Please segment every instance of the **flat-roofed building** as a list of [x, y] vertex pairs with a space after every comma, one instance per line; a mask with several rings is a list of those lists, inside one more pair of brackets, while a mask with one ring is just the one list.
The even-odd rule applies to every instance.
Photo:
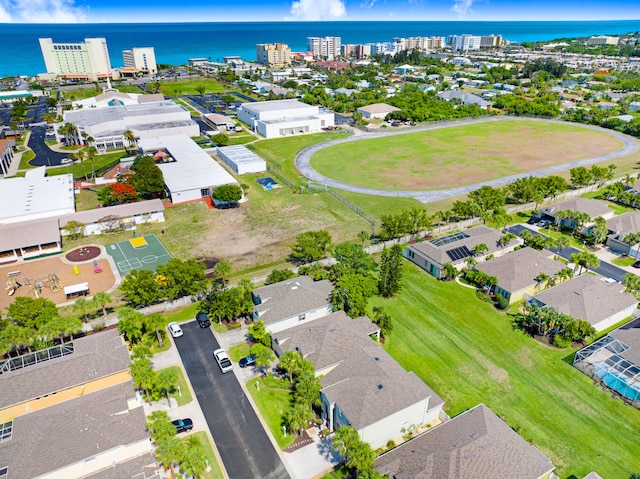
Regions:
[[307, 47], [308, 51], [312, 52], [315, 58], [330, 60], [340, 57], [341, 51], [341, 37], [331, 36], [324, 37], [307, 37]]
[[150, 75], [157, 73], [157, 68], [154, 47], [139, 47], [137, 48], [133, 48], [129, 50], [123, 50], [123, 60], [125, 68], [134, 69]]
[[112, 77], [110, 60], [105, 38], [86, 38], [83, 43], [53, 43], [52, 38], [40, 38], [39, 41], [48, 74], [52, 74], [71, 79], [95, 81], [99, 78]]
[[257, 63], [264, 65], [268, 65], [272, 67], [280, 67], [291, 64], [291, 50], [288, 45], [281, 43], [272, 43], [268, 44], [256, 44]]
[[272, 138], [321, 132], [323, 128], [335, 125], [335, 117], [333, 113], [322, 110], [317, 106], [309, 105], [296, 100], [274, 100], [272, 101], [244, 103], [237, 109], [237, 119], [248, 125], [255, 131], [267, 138]]
[[243, 145], [233, 145], [235, 146], [217, 147], [217, 156], [237, 174], [241, 174], [254, 173], [266, 171], [266, 164], [265, 160], [256, 155]]
[[173, 203], [179, 203], [211, 196], [213, 188], [226, 184], [238, 184], [234, 177], [223, 167], [186, 135], [175, 135], [156, 138], [149, 138], [141, 139], [138, 144], [141, 153], [154, 155], [160, 150], [167, 153], [166, 161], [157, 165], [162, 171], [169, 194]]
[[590, 37], [587, 43], [590, 45], [618, 45], [620, 38], [611, 36], [594, 36]]

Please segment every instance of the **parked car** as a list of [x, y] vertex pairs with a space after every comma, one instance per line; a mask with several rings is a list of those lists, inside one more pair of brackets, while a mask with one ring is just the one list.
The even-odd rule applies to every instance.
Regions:
[[193, 423], [191, 419], [189, 418], [185, 418], [183, 419], [179, 419], [172, 421], [172, 423], [176, 428], [176, 433], [189, 432], [193, 427]]
[[253, 355], [249, 355], [247, 356], [242, 358], [239, 362], [240, 367], [243, 368], [250, 366], [255, 365], [255, 356]]
[[217, 362], [222, 372], [222, 373], [226, 373], [232, 370], [232, 363], [224, 349], [221, 348], [214, 351], [213, 355]]
[[168, 329], [172, 337], [176, 338], [182, 336], [183, 332], [181, 328], [178, 323], [174, 322], [168, 324]]
[[198, 312], [196, 316], [196, 319], [198, 323], [200, 328], [206, 328], [210, 326], [210, 321], [207, 314], [203, 312]]
[[73, 163], [73, 159], [69, 158], [63, 158], [60, 162], [60, 164], [64, 165], [65, 164], [69, 164]]
[[640, 260], [632, 264], [632, 267], [635, 268], [640, 268]]

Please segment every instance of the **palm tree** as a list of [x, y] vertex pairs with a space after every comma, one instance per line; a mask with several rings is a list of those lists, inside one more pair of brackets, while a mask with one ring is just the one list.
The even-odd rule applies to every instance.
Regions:
[[83, 156], [91, 162], [91, 176], [93, 181], [95, 182], [95, 156], [97, 155], [98, 151], [94, 146], [89, 146], [83, 149]]
[[362, 243], [362, 247], [364, 250], [364, 245], [367, 240], [369, 240], [370, 236], [368, 232], [363, 230], [358, 233], [358, 238], [361, 242]]
[[[629, 252], [630, 252], [633, 246], [637, 245], [640, 240], [640, 232], [633, 232], [635, 233], [630, 233], [625, 236], [624, 236], [622, 241], [628, 245], [629, 245]], [[636, 253], [634, 257], [636, 260], [638, 255], [638, 250], [636, 248]]]
[[451, 263], [447, 263], [443, 266], [442, 270], [444, 274], [444, 278], [448, 280], [454, 279], [458, 274], [459, 272], [455, 266]]
[[516, 238], [516, 236], [512, 233], [507, 232], [503, 235], [498, 242], [499, 246], [502, 248], [506, 247], [512, 240]]
[[465, 261], [468, 269], [473, 269], [473, 267], [477, 264], [477, 260], [472, 256], [468, 256]]
[[289, 350], [284, 353], [279, 359], [279, 364], [282, 369], [288, 373], [291, 386], [293, 383], [293, 378], [294, 374], [298, 374], [300, 369], [302, 360], [302, 356], [296, 351]]
[[129, 147], [135, 143], [135, 137], [134, 133], [130, 130], [126, 130], [123, 134], [124, 139], [127, 141]]
[[75, 311], [79, 313], [82, 317], [84, 322], [88, 322], [88, 318], [87, 313], [90, 305], [88, 301], [83, 298], [79, 298], [81, 299], [76, 300], [72, 308]]
[[108, 305], [112, 302], [112, 298], [108, 293], [104, 292], [99, 292], [94, 295], [93, 300], [94, 304], [102, 309], [104, 319], [106, 320], [107, 316], [107, 309]]
[[184, 439], [185, 446], [185, 450], [180, 462], [180, 471], [188, 476], [191, 476], [197, 479], [205, 472], [208, 465], [207, 458], [207, 453], [198, 437], [191, 435]]
[[170, 469], [171, 478], [175, 478], [174, 464], [179, 462], [185, 453], [185, 442], [174, 436], [168, 436], [161, 439], [157, 442], [157, 447], [155, 451], [158, 461], [162, 464], [165, 469]]
[[475, 246], [474, 251], [474, 256], [480, 256], [484, 253], [488, 252], [488, 246], [484, 243], [480, 243]]
[[178, 382], [178, 374], [175, 369], [167, 368], [169, 369], [164, 369], [158, 372], [156, 378], [156, 386], [160, 389], [164, 390], [167, 400], [169, 407], [171, 407], [170, 398], [169, 393], [171, 389], [175, 387]]
[[537, 289], [541, 289], [542, 288], [542, 284], [546, 282], [548, 283], [550, 279], [550, 276], [544, 273], [540, 273], [535, 279], [537, 283]]

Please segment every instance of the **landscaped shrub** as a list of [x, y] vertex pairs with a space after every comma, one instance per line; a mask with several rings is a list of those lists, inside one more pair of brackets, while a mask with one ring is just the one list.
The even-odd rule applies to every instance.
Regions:
[[509, 306], [509, 300], [502, 295], [497, 293], [496, 298], [496, 302], [499, 309], [504, 310], [508, 308]]
[[561, 348], [566, 348], [571, 347], [572, 344], [571, 339], [565, 337], [565, 336], [559, 334], [555, 334], [552, 342], [554, 346]]

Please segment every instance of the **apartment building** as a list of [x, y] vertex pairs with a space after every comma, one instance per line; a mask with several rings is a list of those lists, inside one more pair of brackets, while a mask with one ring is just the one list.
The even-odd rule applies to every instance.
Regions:
[[122, 54], [125, 68], [137, 70], [149, 74], [153, 74], [157, 73], [157, 68], [154, 47], [143, 47], [141, 48], [133, 48], [129, 50], [123, 50]]
[[587, 43], [590, 45], [618, 45], [619, 41], [619, 37], [603, 36], [594, 36], [590, 37]]
[[467, 34], [461, 35], [451, 35], [447, 37], [446, 44], [454, 51], [460, 51], [479, 50], [481, 46], [481, 37]]
[[340, 56], [341, 52], [341, 37], [336, 37], [329, 36], [325, 37], [307, 37], [308, 46], [308, 50], [313, 53], [313, 57], [332, 60]]
[[280, 67], [291, 64], [291, 50], [288, 45], [281, 43], [273, 43], [269, 44], [256, 44], [257, 63], [264, 65], [268, 65], [274, 67]]
[[110, 60], [105, 38], [86, 38], [84, 43], [53, 43], [52, 38], [40, 38], [39, 41], [48, 74], [52, 74], [69, 79], [94, 81], [98, 79], [112, 76]]

